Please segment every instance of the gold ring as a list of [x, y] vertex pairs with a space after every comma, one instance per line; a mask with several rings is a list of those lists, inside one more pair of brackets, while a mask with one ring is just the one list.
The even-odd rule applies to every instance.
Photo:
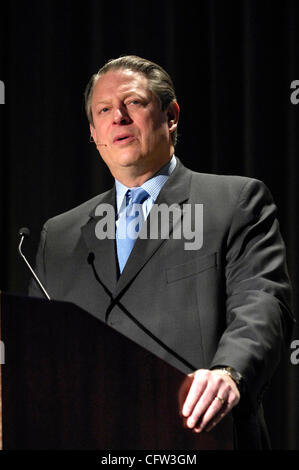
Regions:
[[225, 402], [225, 400], [220, 396], [218, 395], [214, 398], [217, 399], [222, 403], [222, 406]]

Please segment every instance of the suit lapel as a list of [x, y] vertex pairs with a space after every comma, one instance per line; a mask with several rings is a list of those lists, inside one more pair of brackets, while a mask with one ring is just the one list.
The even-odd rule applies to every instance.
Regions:
[[[96, 216], [96, 208], [101, 204], [106, 204], [110, 206], [114, 214], [115, 208], [115, 187], [101, 196], [97, 205], [90, 214], [90, 218], [86, 225], [81, 227], [82, 234], [89, 252], [94, 254], [94, 264], [96, 272], [102, 283], [111, 294], [115, 289], [117, 281], [117, 264], [115, 244], [115, 239], [104, 238], [100, 240], [96, 235], [97, 225], [102, 219], [105, 216]], [[115, 228], [115, 217], [113, 217], [112, 223]]]
[[[142, 235], [145, 233], [146, 227], [143, 226], [140, 233], [140, 237], [137, 239], [123, 271], [117, 283], [114, 295], [115, 297], [120, 295], [122, 291], [126, 288], [128, 284], [132, 282], [138, 273], [157, 251], [164, 242], [167, 237], [156, 239], [142, 239]], [[169, 207], [174, 204], [178, 205], [189, 199], [191, 177], [191, 171], [185, 168], [177, 158], [177, 164], [175, 169], [163, 187], [156, 201], [151, 213], [157, 209], [156, 205], [165, 204]], [[169, 234], [169, 236], [173, 229], [172, 223], [170, 222], [169, 226], [165, 227]], [[182, 215], [181, 209], [177, 206], [177, 211]]]

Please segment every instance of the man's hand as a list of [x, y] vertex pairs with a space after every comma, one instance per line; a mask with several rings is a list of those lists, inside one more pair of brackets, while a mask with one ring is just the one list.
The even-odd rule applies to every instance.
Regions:
[[237, 386], [230, 376], [223, 371], [218, 369], [212, 370], [200, 369], [189, 375], [193, 380], [183, 406], [182, 410], [182, 414], [186, 419], [186, 423], [187, 427], [192, 429], [198, 433], [204, 430], [209, 431], [240, 401], [240, 394]]

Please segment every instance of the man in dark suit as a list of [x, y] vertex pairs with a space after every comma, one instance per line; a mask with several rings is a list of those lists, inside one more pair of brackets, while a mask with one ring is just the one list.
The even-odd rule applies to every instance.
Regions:
[[[211, 428], [233, 409], [236, 432], [236, 448], [267, 448], [269, 444], [261, 407], [262, 396], [279, 361], [284, 339], [288, 337], [292, 321], [290, 310], [290, 289], [285, 260], [285, 250], [276, 218], [276, 208], [266, 187], [259, 181], [243, 177], [200, 174], [188, 170], [174, 154], [179, 111], [172, 82], [168, 74], [158, 65], [135, 56], [128, 56], [110, 61], [91, 78], [86, 90], [86, 108], [92, 138], [115, 179], [115, 188], [74, 209], [50, 220], [44, 225], [37, 257], [37, 271], [52, 298], [74, 302], [133, 340], [192, 377], [192, 383], [182, 409], [188, 427], [196, 432]], [[171, 216], [162, 221], [163, 235], [149, 237], [150, 228], [156, 225], [162, 208], [170, 208]], [[129, 219], [135, 223], [133, 232], [140, 233], [135, 241], [126, 231]], [[32, 282], [30, 295], [40, 295]], [[132, 208], [135, 199], [139, 205]], [[193, 244], [189, 235], [194, 235]]]

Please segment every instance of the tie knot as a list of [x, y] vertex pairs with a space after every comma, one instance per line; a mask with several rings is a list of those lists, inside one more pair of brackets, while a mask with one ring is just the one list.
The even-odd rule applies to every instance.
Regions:
[[145, 191], [142, 187], [138, 187], [136, 188], [135, 188], [128, 190], [127, 195], [129, 203], [130, 202], [133, 204], [142, 204], [149, 196], [149, 195], [146, 190]]

